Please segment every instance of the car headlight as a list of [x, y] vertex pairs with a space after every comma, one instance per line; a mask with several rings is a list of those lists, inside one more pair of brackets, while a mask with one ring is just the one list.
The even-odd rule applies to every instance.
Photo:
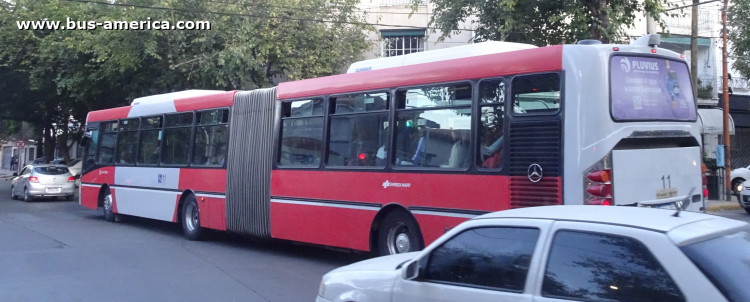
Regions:
[[323, 280], [322, 279], [319, 287], [319, 291], [318, 295], [321, 297], [324, 297], [326, 286]]
[[743, 189], [743, 185], [741, 184], [739, 185], [738, 186], [738, 191], [742, 191]]

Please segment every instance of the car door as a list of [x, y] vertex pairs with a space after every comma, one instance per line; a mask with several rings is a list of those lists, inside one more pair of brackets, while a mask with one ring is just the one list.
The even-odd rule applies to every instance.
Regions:
[[558, 221], [553, 224], [546, 250], [541, 260], [542, 266], [537, 272], [536, 282], [539, 286], [534, 291], [534, 301], [541, 302], [582, 301], [628, 301], [651, 302], [712, 301], [726, 301], [703, 275], [663, 233], [645, 229], [596, 223]]
[[534, 287], [529, 277], [537, 274], [531, 273], [539, 268], [538, 261], [541, 255], [540, 250], [552, 222], [545, 220], [501, 219], [477, 220], [466, 224], [459, 230], [455, 230], [449, 238], [437, 241], [426, 250], [417, 261], [420, 265], [418, 277], [406, 280], [403, 273], [394, 283], [393, 302], [464, 301], [532, 301], [531, 291]]
[[[16, 194], [21, 194], [23, 191], [24, 186], [26, 185], [25, 180], [28, 176], [28, 173], [30, 170], [28, 166], [25, 166], [20, 172], [17, 177], [15, 177], [12, 183], [13, 187], [13, 193]], [[24, 178], [24, 175], [26, 175], [26, 178]]]

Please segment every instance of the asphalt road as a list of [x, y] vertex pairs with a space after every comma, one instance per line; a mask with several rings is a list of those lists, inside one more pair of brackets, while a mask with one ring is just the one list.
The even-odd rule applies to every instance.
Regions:
[[[9, 199], [9, 181], [0, 178], [0, 301], [261, 301], [313, 301], [317, 292], [321, 276], [332, 269], [364, 259], [365, 255], [334, 251], [322, 248], [274, 241], [253, 241], [224, 233], [216, 233], [210, 241], [194, 242], [183, 239], [181, 227], [176, 224], [129, 217], [118, 223], [110, 223], [103, 220], [100, 212], [81, 207], [77, 202], [45, 200], [28, 203]], [[741, 210], [717, 212], [718, 215], [750, 222], [750, 216]]]
[[222, 233], [216, 234], [210, 241], [194, 242], [183, 239], [181, 227], [176, 224], [129, 217], [122, 222], [110, 223], [103, 220], [101, 212], [85, 209], [76, 202], [44, 200], [30, 203], [10, 199], [10, 182], [0, 179], [0, 301], [314, 301], [321, 276], [332, 269], [364, 259], [364, 255], [329, 250], [323, 248], [271, 241], [254, 241]]

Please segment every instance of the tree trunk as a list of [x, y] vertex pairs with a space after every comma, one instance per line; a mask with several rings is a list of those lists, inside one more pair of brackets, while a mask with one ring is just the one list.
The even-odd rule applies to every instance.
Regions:
[[44, 127], [44, 135], [43, 150], [44, 148], [43, 154], [45, 162], [49, 163], [53, 160], [54, 150], [55, 145], [54, 142], [54, 130], [53, 125], [49, 124]]
[[63, 127], [62, 132], [57, 138], [57, 146], [60, 148], [62, 157], [66, 163], [70, 162], [70, 158], [69, 151], [70, 148], [67, 143], [68, 141], [69, 135], [69, 131], [68, 127]]
[[609, 32], [610, 22], [608, 15], [607, 9], [608, 3], [607, 5], [607, 0], [599, 0], [599, 11], [600, 9], [599, 19], [601, 23], [601, 27], [602, 35], [601, 39], [602, 43], [606, 44], [610, 42]]

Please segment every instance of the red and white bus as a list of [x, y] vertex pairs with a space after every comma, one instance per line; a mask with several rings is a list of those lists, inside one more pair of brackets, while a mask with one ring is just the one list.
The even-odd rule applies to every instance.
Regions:
[[245, 91], [186, 91], [136, 99], [130, 106], [90, 112], [79, 203], [91, 209], [103, 208], [107, 221], [123, 214], [181, 223], [188, 238], [199, 239], [210, 229], [386, 254], [418, 250], [464, 220], [489, 212], [528, 206], [576, 204], [670, 207], [696, 211], [703, 209], [700, 140], [695, 101], [687, 65], [681, 55], [657, 47], [658, 36], [648, 36], [628, 45], [560, 45], [539, 48], [477, 43], [464, 49], [498, 48], [481, 54], [452, 49], [453, 55], [442, 57], [436, 53], [408, 55], [399, 61], [380, 59], [356, 63], [358, 72], [284, 83], [274, 88]]

